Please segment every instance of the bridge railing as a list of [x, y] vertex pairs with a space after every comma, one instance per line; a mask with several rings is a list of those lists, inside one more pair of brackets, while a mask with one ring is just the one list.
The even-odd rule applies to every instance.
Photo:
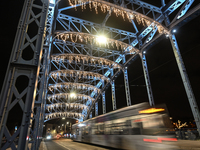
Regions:
[[200, 139], [199, 133], [197, 129], [198, 128], [186, 128], [182, 129], [177, 129], [175, 130], [175, 134], [177, 138], [177, 139], [186, 140], [196, 140]]

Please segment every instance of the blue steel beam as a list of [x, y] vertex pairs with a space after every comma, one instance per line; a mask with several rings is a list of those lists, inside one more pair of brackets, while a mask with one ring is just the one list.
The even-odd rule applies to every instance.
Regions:
[[169, 3], [162, 8], [162, 12], [167, 14], [168, 15], [169, 15], [173, 12], [185, 2], [187, 0], [171, 0]]
[[169, 28], [170, 32], [173, 28], [177, 27], [180, 27], [184, 25], [184, 24], [188, 22], [194, 18], [200, 15], [200, 4], [199, 4], [196, 6], [185, 14], [185, 15], [173, 23], [171, 23]]
[[[198, 106], [196, 102], [195, 96], [194, 96], [192, 88], [187, 74], [186, 69], [184, 65], [180, 51], [178, 45], [176, 38], [174, 34], [170, 34], [169, 37], [173, 50], [178, 66], [181, 76], [186, 92], [189, 102], [194, 118], [197, 126], [198, 132], [199, 130], [200, 132], [200, 114]], [[200, 134], [200, 133], [199, 131], [199, 136]]]
[[95, 116], [98, 116], [98, 102], [96, 102], [95, 105]]
[[[128, 76], [127, 68], [126, 66], [123, 70], [124, 75], [124, 79], [125, 89], [126, 94], [127, 106], [131, 106], [131, 100], [129, 87], [129, 83]], [[123, 62], [125, 65], [126, 62], [125, 55], [123, 58]]]
[[[113, 110], [116, 110], [117, 109], [116, 105], [116, 101], [115, 90], [115, 84], [114, 80], [111, 80], [111, 88], [112, 96], [112, 100]], [[112, 77], [114, 75], [114, 71], [112, 68], [111, 75]]]
[[106, 112], [106, 102], [105, 95], [105, 91], [103, 91], [102, 94], [102, 104], [103, 114], [107, 113]]
[[[186, 13], [194, 1], [195, 0], [187, 0], [184, 5], [183, 5], [181, 9], [177, 14], [178, 16], [175, 17], [178, 19], [179, 19], [186, 14]], [[173, 21], [172, 20], [172, 22], [173, 22]]]
[[[79, 23], [81, 25], [85, 25], [90, 26], [90, 28], [94, 30], [98, 33], [98, 30], [102, 31], [100, 30], [102, 30], [102, 26], [103, 25], [92, 22], [88, 21], [78, 18], [67, 15], [60, 13], [59, 13], [57, 18], [60, 19], [67, 20], [71, 22]], [[120, 34], [126, 36], [128, 36], [132, 38], [136, 38], [137, 37], [135, 33], [130, 32], [123, 30], [121, 30], [119, 29], [106, 26], [103, 27], [105, 33], [106, 30], [109, 34], [111, 32], [116, 33], [120, 35]], [[87, 29], [91, 34], [93, 32], [88, 30], [90, 29]], [[112, 38], [111, 36], [110, 38]]]
[[162, 13], [159, 7], [157, 7], [148, 3], [144, 2], [140, 0], [124, 0], [126, 1], [133, 4], [137, 5], [141, 8], [145, 8], [150, 10], [161, 14]]
[[145, 52], [144, 50], [142, 55], [142, 53], [139, 54], [141, 58], [142, 62], [143, 69], [146, 85], [148, 95], [149, 101], [150, 106], [155, 106], [153, 95], [153, 93], [151, 87], [150, 79], [148, 71], [147, 63], [145, 53]]

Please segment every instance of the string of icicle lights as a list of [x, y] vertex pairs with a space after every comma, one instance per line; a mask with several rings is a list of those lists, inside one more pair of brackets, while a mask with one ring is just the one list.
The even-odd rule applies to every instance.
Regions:
[[62, 77], [60, 76], [67, 77], [78, 77], [78, 79], [86, 78], [87, 79], [91, 79], [100, 80], [105, 81], [103, 80], [110, 81], [110, 78], [108, 78], [105, 76], [98, 73], [91, 72], [78, 70], [57, 70], [59, 71], [54, 71], [50, 73], [50, 77], [54, 78], [55, 79]]
[[84, 117], [84, 115], [80, 113], [66, 112], [61, 112], [63, 113], [59, 112], [54, 113], [46, 114], [45, 118], [47, 119], [45, 120], [50, 119], [56, 117]]
[[57, 103], [55, 104], [51, 104], [46, 106], [46, 109], [49, 111], [53, 109], [55, 109], [62, 108], [60, 109], [65, 108], [67, 109], [67, 108], [82, 109], [88, 109], [88, 106], [84, 105], [85, 104], [75, 103]]
[[130, 22], [134, 19], [139, 23], [137, 24], [142, 24], [143, 26], [147, 25], [148, 26], [152, 24], [153, 26], [157, 26], [158, 28], [158, 32], [161, 33], [168, 33], [168, 30], [163, 27], [159, 22], [156, 22], [152, 19], [144, 15], [131, 10], [105, 1], [101, 0], [68, 0], [70, 5], [75, 7], [76, 10], [76, 5], [81, 5], [82, 9], [82, 10], [86, 9], [86, 5], [89, 4], [89, 7], [91, 11], [93, 7], [95, 10], [96, 14], [98, 14], [98, 7], [100, 8], [102, 12], [109, 12], [110, 16], [112, 11], [113, 12], [115, 13], [117, 17], [120, 16], [125, 20], [126, 17]]
[[58, 94], [48, 95], [47, 99], [50, 101], [56, 99], [62, 99], [60, 98], [64, 99], [68, 99], [79, 100], [85, 100], [88, 101], [86, 100], [94, 101], [95, 99], [87, 95], [82, 94], [78, 94], [78, 92], [75, 96], [71, 97], [70, 94], [71, 93], [62, 93]]
[[99, 40], [99, 36], [89, 34], [80, 32], [63, 32], [65, 33], [60, 33], [55, 37], [56, 39], [64, 41], [69, 40], [75, 43], [79, 41], [78, 40], [81, 42], [86, 42], [86, 44], [89, 43], [92, 45], [96, 45], [100, 47], [103, 45], [106, 47], [111, 48], [117, 48], [117, 50], [121, 49], [123, 53], [124, 52], [129, 52], [131, 54], [139, 53], [139, 50], [128, 44], [120, 41], [108, 38], [107, 37], [104, 43], [101, 43]]
[[75, 61], [75, 63], [80, 63], [82, 61], [84, 63], [88, 64], [89, 62], [94, 65], [99, 64], [99, 66], [104, 65], [115, 68], [120, 68], [121, 70], [122, 66], [115, 62], [104, 58], [91, 56], [80, 54], [67, 53], [67, 54], [52, 55], [51, 58], [52, 56], [52, 61], [61, 62], [59, 61], [64, 61], [66, 59], [71, 63], [73, 61]]
[[49, 90], [52, 91], [54, 90], [52, 89], [60, 89], [62, 88], [66, 90], [69, 89], [73, 89], [71, 88], [75, 89], [79, 89], [84, 90], [94, 91], [96, 93], [100, 93], [101, 90], [94, 86], [89, 84], [75, 83], [66, 82], [64, 83], [60, 83], [52, 85], [49, 85]]

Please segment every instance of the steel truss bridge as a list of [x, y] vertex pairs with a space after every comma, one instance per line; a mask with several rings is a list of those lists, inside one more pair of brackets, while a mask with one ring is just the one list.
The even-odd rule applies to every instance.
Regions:
[[[4, 150], [9, 147], [13, 150], [33, 149], [34, 150], [38, 149], [40, 144], [44, 122], [56, 118], [64, 117], [73, 118], [82, 121], [98, 115], [99, 109], [106, 114], [106, 98], [105, 91], [111, 87], [112, 99], [112, 110], [117, 109], [116, 105], [115, 88], [115, 81], [119, 74], [123, 72], [127, 106], [131, 105], [127, 67], [136, 59], [141, 59], [143, 68], [147, 91], [150, 105], [154, 107], [154, 102], [145, 54], [149, 47], [156, 43], [157, 40], [167, 37], [170, 41], [184, 85], [192, 111], [194, 117], [199, 131], [200, 129], [200, 115], [192, 89], [185, 68], [173, 30], [178, 28], [200, 14], [200, 3], [194, 0], [172, 0], [166, 4], [164, 0], [160, 0], [161, 6], [158, 7], [139, 0], [54, 0], [25, 0], [14, 44], [3, 86], [1, 94], [0, 117], [1, 122], [0, 127], [0, 140], [4, 137], [8, 140], [1, 149]], [[10, 134], [7, 125], [7, 121], [10, 117], [9, 112], [17, 112], [22, 110], [20, 126], [13, 135]], [[124, 21], [119, 20], [121, 26], [129, 24], [129, 31], [124, 30], [107, 25], [107, 21], [111, 18], [117, 19], [122, 17]], [[97, 41], [101, 34], [105, 34], [107, 38], [104, 44]], [[16, 137], [19, 137], [18, 146], [16, 146], [14, 141]], [[22, 87], [15, 84], [20, 81], [23, 81]], [[72, 96], [72, 92], [77, 92]], [[27, 140], [31, 136], [31, 141]], [[99, 102], [103, 107], [100, 108]]]

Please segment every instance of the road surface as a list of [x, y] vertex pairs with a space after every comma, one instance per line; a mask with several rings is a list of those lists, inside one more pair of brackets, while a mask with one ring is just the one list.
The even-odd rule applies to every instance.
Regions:
[[48, 140], [50, 141], [44, 140], [44, 142], [42, 142], [40, 146], [40, 150], [109, 150], [112, 148], [107, 148], [94, 145], [86, 144], [84, 143], [74, 142], [70, 139], [61, 139], [57, 140]]
[[[51, 140], [47, 141], [47, 140], [42, 141], [41, 145], [39, 150], [111, 150], [112, 148], [103, 147], [95, 145], [88, 144], [84, 143], [74, 142], [70, 139], [60, 139], [58, 140]], [[177, 150], [200, 150], [200, 141], [182, 140], [178, 140], [177, 142], [169, 143], [167, 143], [171, 145], [175, 145], [177, 146]]]

